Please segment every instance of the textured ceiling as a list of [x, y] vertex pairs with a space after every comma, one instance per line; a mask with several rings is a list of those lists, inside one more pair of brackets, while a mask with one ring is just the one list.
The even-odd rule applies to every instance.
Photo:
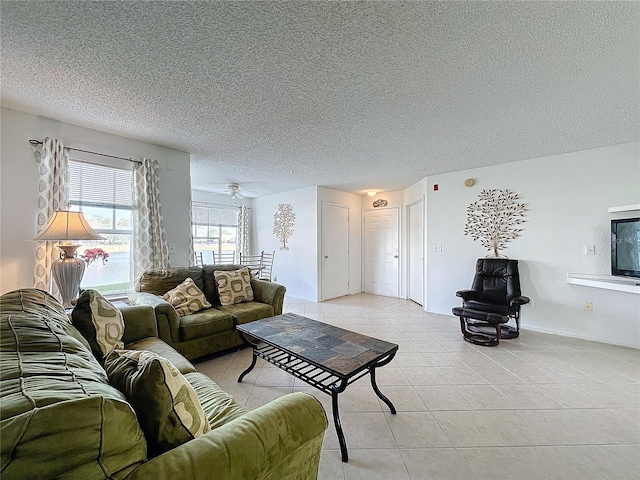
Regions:
[[359, 194], [367, 189], [398, 190], [430, 175], [640, 140], [640, 2], [407, 2], [16, 2], [0, 1], [2, 106], [192, 153], [192, 186], [204, 190], [235, 182], [262, 195], [312, 185], [323, 185]]

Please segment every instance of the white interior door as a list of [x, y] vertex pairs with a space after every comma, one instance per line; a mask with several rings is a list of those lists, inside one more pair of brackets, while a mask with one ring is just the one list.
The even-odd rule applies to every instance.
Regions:
[[349, 210], [345, 207], [327, 204], [323, 204], [322, 223], [322, 300], [349, 295]]
[[424, 230], [423, 203], [421, 199], [420, 201], [408, 206], [407, 218], [408, 240], [408, 257], [407, 262], [409, 299], [421, 305], [424, 305]]
[[397, 297], [399, 293], [399, 214], [397, 208], [386, 208], [388, 209], [366, 210], [364, 217], [364, 276], [365, 280], [364, 291], [373, 294]]

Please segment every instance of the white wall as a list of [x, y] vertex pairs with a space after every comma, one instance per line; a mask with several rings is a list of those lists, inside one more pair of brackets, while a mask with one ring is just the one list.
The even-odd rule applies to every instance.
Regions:
[[[426, 234], [427, 270], [426, 307], [428, 311], [450, 315], [452, 307], [459, 305], [460, 299], [454, 295], [457, 290], [470, 287], [476, 259], [488, 255], [478, 242], [463, 234], [467, 206], [476, 200], [481, 189], [509, 189], [518, 193], [529, 208], [521, 237], [511, 242], [502, 253], [519, 261], [523, 294], [533, 299], [533, 306], [522, 307], [522, 327], [640, 348], [640, 295], [567, 284], [566, 273], [588, 273], [610, 275], [610, 222], [612, 218], [637, 216], [637, 211], [625, 214], [608, 214], [608, 207], [640, 203], [640, 142], [625, 144], [434, 176], [422, 180], [405, 191], [405, 203], [427, 194]], [[596, 256], [584, 256], [585, 245], [596, 245]], [[476, 184], [469, 189], [462, 184], [466, 178], [475, 178]], [[584, 312], [585, 301], [593, 302], [593, 312]], [[435, 253], [432, 245], [443, 245], [443, 253]], [[439, 191], [432, 190], [434, 183], [439, 185]]]
[[28, 140], [33, 139], [41, 140], [46, 137], [59, 138], [68, 146], [123, 157], [143, 157], [154, 158], [160, 162], [161, 202], [168, 242], [176, 251], [171, 256], [171, 264], [175, 266], [188, 265], [189, 223], [189, 197], [184, 193], [190, 190], [190, 154], [49, 119], [2, 108], [0, 116], [1, 128], [1, 184], [0, 207], [1, 214], [0, 257], [0, 292], [33, 286], [33, 266], [36, 243], [28, 240], [36, 235], [36, 205], [38, 182], [38, 167]]
[[[262, 251], [275, 251], [275, 256], [272, 277], [274, 281], [285, 286], [289, 297], [318, 302], [318, 188], [314, 186], [266, 196], [253, 199], [252, 224], [252, 253], [258, 253]], [[287, 243], [289, 250], [281, 250], [281, 244], [273, 233], [273, 220], [279, 204], [291, 204], [296, 217], [294, 231], [292, 236]]]
[[[274, 273], [277, 282], [286, 285], [288, 296], [314, 301], [320, 298], [319, 272], [320, 210], [323, 201], [347, 205], [352, 212], [369, 208], [375, 199], [386, 198], [391, 206], [405, 206], [425, 195], [426, 273], [425, 307], [429, 311], [450, 315], [452, 308], [460, 303], [454, 291], [470, 287], [476, 259], [487, 254], [478, 243], [463, 234], [467, 207], [483, 188], [508, 188], [520, 194], [529, 209], [522, 237], [510, 243], [504, 254], [520, 261], [523, 294], [533, 298], [533, 306], [523, 308], [522, 327], [640, 348], [640, 295], [566, 284], [566, 273], [610, 274], [609, 243], [609, 219], [635, 215], [609, 214], [606, 209], [611, 206], [640, 203], [640, 142], [624, 144], [424, 178], [402, 192], [385, 192], [373, 197], [361, 197], [321, 187], [310, 187], [251, 200], [253, 220], [252, 247], [254, 252], [276, 250]], [[28, 139], [61, 138], [66, 145], [125, 157], [148, 157], [160, 160], [161, 198], [168, 240], [175, 250], [170, 262], [175, 266], [188, 265], [189, 217], [189, 154], [166, 148], [7, 109], [1, 109], [0, 292], [32, 285], [35, 243], [29, 241], [35, 234], [38, 172]], [[279, 203], [292, 203], [296, 216], [296, 227], [287, 250], [280, 250], [280, 244], [273, 234], [273, 217]], [[350, 284], [362, 284], [357, 274], [362, 251], [355, 241], [361, 233], [351, 221], [350, 247], [360, 253], [351, 255]], [[228, 197], [207, 196], [205, 200], [194, 191], [194, 200], [228, 204]], [[585, 256], [583, 247], [588, 244], [596, 245], [596, 256]], [[476, 184], [469, 189], [462, 184], [466, 178], [475, 178]], [[593, 302], [594, 311], [590, 313], [583, 310], [584, 301]], [[433, 253], [433, 245], [443, 245], [443, 253]], [[439, 191], [433, 192], [433, 183], [439, 184]]]
[[[318, 187], [318, 202], [317, 206], [319, 223], [318, 228], [318, 265], [322, 266], [322, 254], [321, 249], [323, 233], [332, 234], [329, 232], [322, 232], [322, 209], [324, 203], [346, 207], [349, 211], [349, 294], [353, 294], [362, 292], [362, 218], [361, 212], [362, 196], [324, 187]], [[322, 299], [322, 271], [319, 270], [317, 299]]]
[[[252, 253], [276, 250], [273, 272], [274, 281], [286, 286], [288, 296], [316, 302], [322, 300], [322, 288], [320, 275], [322, 234], [321, 229], [322, 207], [324, 203], [343, 206], [349, 208], [349, 248], [350, 252], [349, 273], [349, 282], [350, 294], [361, 292], [361, 247], [362, 243], [361, 230], [361, 196], [324, 187], [315, 186], [252, 199]], [[289, 250], [280, 250], [281, 245], [273, 233], [273, 225], [274, 215], [280, 203], [292, 205], [296, 218], [294, 233], [288, 243]]]

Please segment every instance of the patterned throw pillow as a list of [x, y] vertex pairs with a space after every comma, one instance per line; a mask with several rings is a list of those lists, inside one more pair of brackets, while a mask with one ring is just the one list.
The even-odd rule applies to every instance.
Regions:
[[135, 410], [153, 456], [172, 449], [192, 439], [203, 435], [210, 430], [208, 421], [194, 389], [180, 372], [166, 359], [152, 352], [128, 350], [114, 350], [106, 358], [105, 367], [110, 383], [124, 394]]
[[192, 279], [188, 277], [178, 286], [164, 294], [163, 298], [174, 306], [179, 316], [185, 316], [196, 312], [206, 308], [210, 308], [211, 304], [207, 300], [202, 291], [197, 287]]
[[94, 356], [100, 361], [112, 350], [125, 348], [122, 339], [124, 331], [124, 324], [122, 312], [115, 307], [98, 292], [94, 290], [89, 289], [84, 291], [78, 299], [77, 303], [72, 312], [72, 323], [90, 345]]
[[249, 271], [247, 267], [243, 267], [238, 270], [228, 271], [215, 271], [214, 274], [218, 289], [221, 305], [231, 305], [247, 301], [253, 301], [254, 297], [251, 285], [251, 279]]

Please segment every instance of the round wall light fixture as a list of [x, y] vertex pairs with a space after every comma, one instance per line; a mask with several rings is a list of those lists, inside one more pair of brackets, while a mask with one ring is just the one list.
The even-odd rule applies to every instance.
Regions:
[[376, 195], [378, 193], [375, 191], [368, 191], [367, 194], [368, 196], [372, 197]]

